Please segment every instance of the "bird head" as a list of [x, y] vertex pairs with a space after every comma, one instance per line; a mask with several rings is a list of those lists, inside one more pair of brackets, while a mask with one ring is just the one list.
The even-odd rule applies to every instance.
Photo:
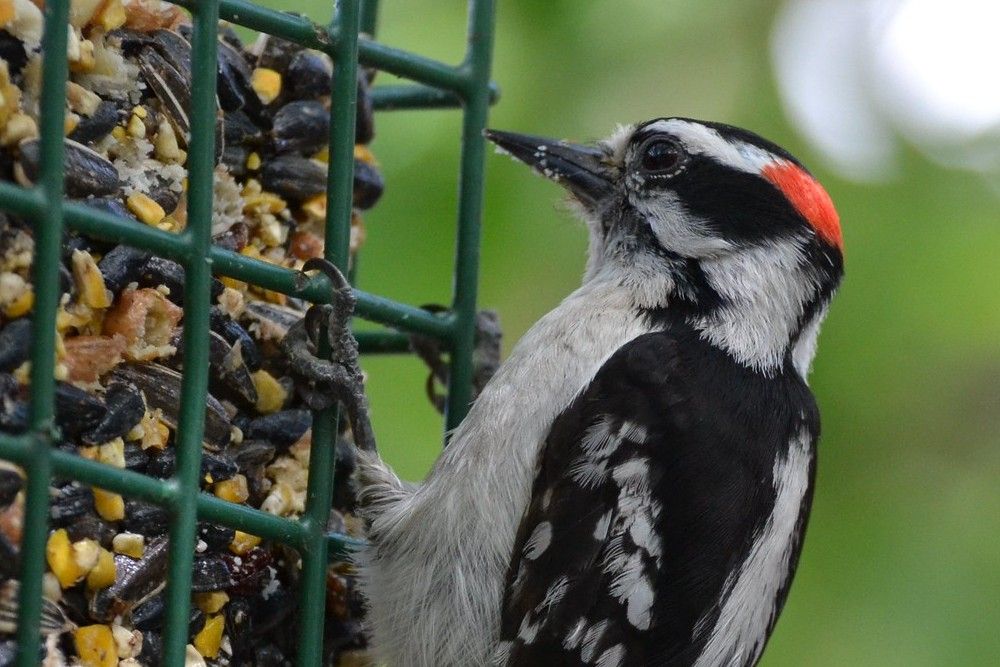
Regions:
[[771, 373], [790, 360], [804, 377], [815, 350], [816, 333], [843, 272], [842, 238], [838, 215], [827, 192], [800, 162], [781, 148], [751, 132], [723, 124], [680, 118], [662, 118], [620, 128], [609, 138], [588, 146], [516, 133], [488, 130], [485, 135], [502, 150], [565, 187], [590, 231], [590, 246], [585, 281], [610, 281], [629, 291], [637, 307], [654, 316], [684, 317], [702, 336], [748, 367]]

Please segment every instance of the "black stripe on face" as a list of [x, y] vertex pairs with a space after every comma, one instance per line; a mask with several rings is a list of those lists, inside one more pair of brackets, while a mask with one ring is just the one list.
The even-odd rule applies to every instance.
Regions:
[[736, 242], [753, 242], [802, 234], [809, 227], [786, 197], [778, 189], [758, 175], [737, 170], [721, 164], [710, 157], [700, 154], [691, 156], [685, 172], [664, 185], [675, 192], [688, 212], [706, 221], [715, 235]]

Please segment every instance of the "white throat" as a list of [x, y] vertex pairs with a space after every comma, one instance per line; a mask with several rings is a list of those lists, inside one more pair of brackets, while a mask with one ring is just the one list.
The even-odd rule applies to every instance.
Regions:
[[[702, 260], [701, 265], [709, 282], [727, 303], [710, 315], [696, 318], [691, 323], [707, 341], [729, 353], [740, 364], [769, 375], [779, 369], [798, 332], [800, 319], [809, 300], [815, 297], [818, 287], [809, 274], [796, 244], [787, 241]], [[815, 339], [823, 312], [802, 333], [800, 341], [807, 337], [811, 341], [802, 347], [795, 360], [797, 369], [804, 378], [815, 351]]]

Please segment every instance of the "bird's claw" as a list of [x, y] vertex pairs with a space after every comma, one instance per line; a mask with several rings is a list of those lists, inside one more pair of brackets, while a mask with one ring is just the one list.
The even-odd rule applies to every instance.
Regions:
[[[299, 388], [302, 398], [311, 409], [319, 410], [328, 408], [339, 402], [344, 405], [350, 421], [355, 444], [365, 451], [375, 451], [375, 446], [364, 389], [364, 378], [359, 366], [358, 345], [350, 330], [350, 319], [354, 312], [355, 299], [348, 282], [336, 266], [324, 259], [314, 258], [304, 264], [303, 271], [319, 270], [329, 278], [333, 287], [331, 303], [312, 305], [303, 318], [289, 329], [281, 343], [282, 349], [288, 360], [292, 373], [304, 381]], [[330, 348], [329, 360], [317, 356], [323, 328]]]

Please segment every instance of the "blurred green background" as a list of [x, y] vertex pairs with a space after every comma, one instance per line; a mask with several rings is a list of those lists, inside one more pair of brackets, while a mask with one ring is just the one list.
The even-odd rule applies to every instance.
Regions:
[[[934, 166], [913, 149], [904, 154], [897, 178], [882, 185], [852, 183], [831, 173], [790, 125], [778, 99], [767, 45], [778, 2], [702, 0], [498, 2], [494, 74], [504, 94], [490, 115], [493, 127], [575, 139], [601, 138], [617, 123], [673, 115], [719, 120], [751, 128], [785, 146], [811, 166], [838, 205], [845, 234], [847, 278], [828, 318], [811, 382], [823, 412], [818, 488], [802, 562], [784, 613], [763, 659], [762, 665], [1000, 665], [1000, 190], [981, 176]], [[386, 197], [366, 218], [368, 239], [360, 262], [361, 287], [411, 304], [446, 303], [450, 293], [459, 128], [457, 111], [382, 113], [373, 147], [387, 178]], [[585, 231], [561, 206], [562, 191], [508, 160], [490, 154], [487, 165], [480, 304], [499, 311], [508, 349], [531, 324], [577, 285], [584, 261]], [[423, 477], [440, 448], [442, 423], [422, 394], [426, 372], [413, 358], [366, 358], [375, 428], [385, 457], [409, 480]], [[463, 2], [383, 0], [378, 37], [390, 44], [454, 63], [462, 56], [465, 21]], [[306, 11], [320, 21], [329, 17], [329, 1], [305, 0], [299, 5], [273, 0], [270, 5]]]

